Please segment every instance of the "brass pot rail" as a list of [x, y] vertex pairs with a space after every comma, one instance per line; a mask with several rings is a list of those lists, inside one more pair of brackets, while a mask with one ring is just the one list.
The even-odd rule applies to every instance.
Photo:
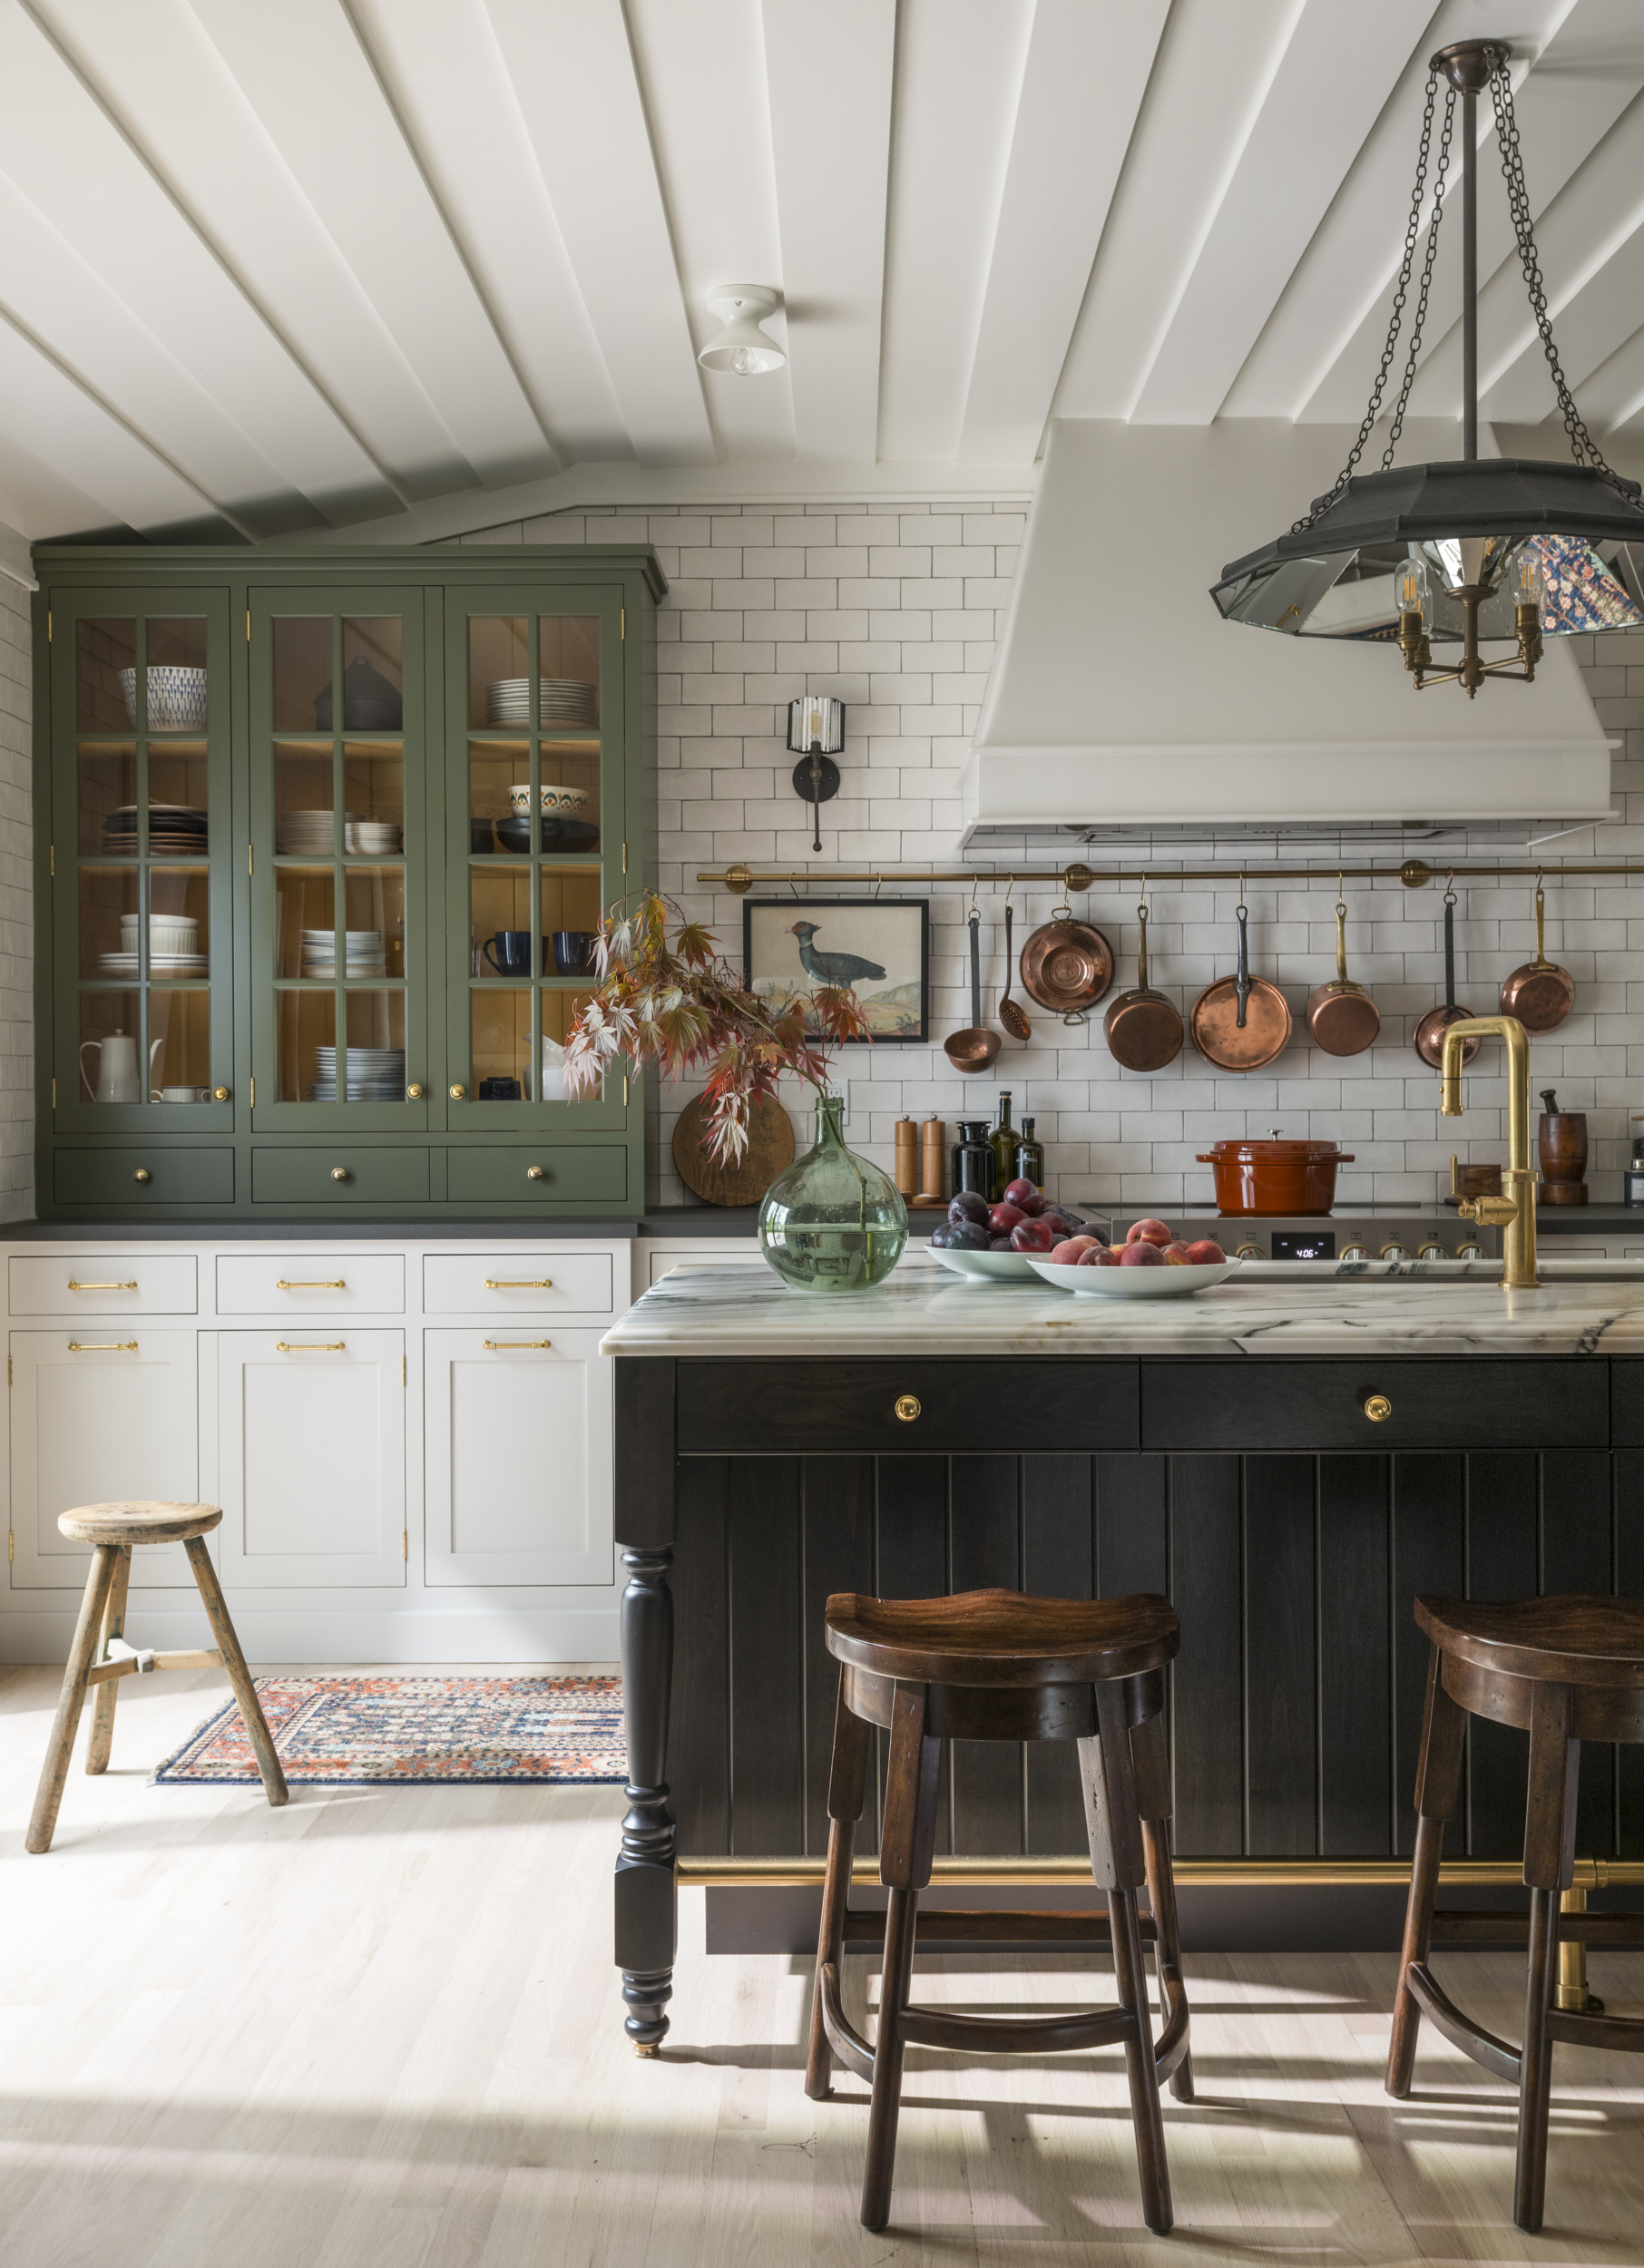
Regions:
[[[1411, 1872], [1410, 1859], [1248, 1859], [1172, 1857], [1177, 1882], [1206, 1887], [1318, 1886], [1407, 1886]], [[1091, 1884], [1088, 1853], [1036, 1857], [937, 1857], [933, 1863], [933, 1888]], [[820, 1855], [769, 1858], [682, 1857], [676, 1862], [675, 1878], [681, 1887], [819, 1886], [826, 1863]], [[1522, 1860], [1453, 1860], [1443, 1862], [1440, 1877], [1444, 1887], [1522, 1884]], [[1644, 1861], [1580, 1857], [1574, 1863], [1574, 1885], [1585, 1892], [1644, 1883]], [[853, 1861], [852, 1882], [872, 1885], [879, 1881], [879, 1860], [870, 1854]]]
[[1038, 885], [1080, 894], [1097, 886], [1147, 885], [1158, 888], [1184, 884], [1228, 882], [1239, 875], [1253, 882], [1326, 882], [1332, 878], [1376, 881], [1397, 879], [1408, 889], [1418, 889], [1443, 876], [1496, 880], [1545, 875], [1551, 878], [1644, 875], [1644, 861], [1514, 864], [1444, 864], [1435, 866], [1418, 857], [1397, 865], [1344, 865], [1336, 861], [1311, 867], [1252, 865], [1242, 867], [1231, 860], [1211, 867], [1115, 866], [1097, 870], [1081, 862], [1056, 868], [944, 869], [933, 871], [832, 867], [804, 870], [755, 870], [739, 862], [719, 870], [698, 870], [696, 882], [743, 894], [757, 885], [902, 884]]

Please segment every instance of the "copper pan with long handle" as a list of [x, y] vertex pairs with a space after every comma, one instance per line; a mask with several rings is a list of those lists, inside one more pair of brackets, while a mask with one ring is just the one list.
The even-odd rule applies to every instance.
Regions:
[[[1452, 1022], [1469, 1018], [1471, 1011], [1455, 1003], [1453, 922], [1456, 897], [1453, 887], [1447, 885], [1443, 916], [1444, 936], [1445, 996], [1443, 1005], [1429, 1011], [1419, 1020], [1414, 1042], [1418, 1055], [1431, 1068], [1440, 1068], [1444, 1031]], [[1472, 1062], [1481, 1043], [1476, 1038], [1463, 1041], [1463, 1063]]]
[[1145, 901], [1138, 908], [1140, 937], [1137, 986], [1114, 998], [1104, 1016], [1104, 1033], [1111, 1054], [1121, 1067], [1139, 1072], [1152, 1072], [1162, 1069], [1179, 1055], [1184, 1040], [1184, 1025], [1179, 1010], [1166, 996], [1150, 987], [1146, 906]]
[[1536, 959], [1515, 969], [1503, 982], [1500, 995], [1501, 1013], [1516, 1017], [1531, 1033], [1542, 1033], [1557, 1028], [1567, 1018], [1575, 1002], [1575, 981], [1568, 971], [1546, 959], [1544, 944], [1545, 894], [1539, 875], [1534, 895], [1536, 924]]
[[1189, 1014], [1189, 1029], [1197, 1051], [1215, 1067], [1230, 1072], [1246, 1073], [1264, 1069], [1279, 1056], [1290, 1039], [1293, 1027], [1290, 1009], [1277, 983], [1249, 975], [1247, 909], [1242, 898], [1235, 912], [1238, 932], [1237, 976], [1217, 981], [1199, 995]]
[[1310, 995], [1304, 1012], [1311, 1039], [1322, 1051], [1337, 1057], [1353, 1057], [1372, 1047], [1381, 1029], [1381, 1013], [1368, 992], [1347, 977], [1345, 902], [1339, 895], [1336, 906], [1336, 980], [1316, 987]]

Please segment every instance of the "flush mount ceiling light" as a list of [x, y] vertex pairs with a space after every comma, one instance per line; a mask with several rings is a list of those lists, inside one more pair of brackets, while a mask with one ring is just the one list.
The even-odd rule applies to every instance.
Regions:
[[758, 327], [781, 307], [781, 293], [773, 288], [739, 283], [717, 285], [707, 296], [707, 305], [726, 327], [700, 351], [699, 361], [706, 369], [742, 376], [761, 375], [781, 369], [787, 359], [784, 350]]
[[[1543, 636], [1606, 631], [1644, 624], [1644, 519], [1639, 485], [1610, 469], [1578, 413], [1554, 345], [1537, 257], [1508, 73], [1510, 44], [1494, 38], [1457, 43], [1432, 56], [1415, 181], [1393, 313], [1377, 376], [1353, 450], [1334, 485], [1288, 533], [1225, 568], [1211, 593], [1225, 619], [1289, 634], [1397, 643], [1416, 687], [1459, 682], [1472, 699], [1487, 675], [1532, 681]], [[1575, 462], [1478, 458], [1476, 176], [1476, 102], [1486, 88], [1492, 101], [1499, 148], [1525, 286]], [[1463, 456], [1456, 461], [1392, 466], [1419, 357], [1444, 197], [1458, 93], [1462, 103], [1463, 218]], [[1363, 475], [1355, 470], [1381, 411], [1409, 291], [1427, 187], [1439, 79], [1447, 86], [1433, 181], [1431, 221], [1410, 338], [1381, 470]], [[1512, 640], [1517, 652], [1502, 660], [1482, 660], [1480, 640]], [[1457, 666], [1433, 670], [1433, 644], [1461, 644]]]

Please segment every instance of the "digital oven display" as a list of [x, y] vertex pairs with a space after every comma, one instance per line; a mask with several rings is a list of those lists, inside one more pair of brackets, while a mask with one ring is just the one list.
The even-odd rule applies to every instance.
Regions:
[[1271, 1253], [1273, 1259], [1317, 1260], [1335, 1260], [1337, 1256], [1335, 1231], [1316, 1231], [1313, 1232], [1278, 1232], [1272, 1236]]

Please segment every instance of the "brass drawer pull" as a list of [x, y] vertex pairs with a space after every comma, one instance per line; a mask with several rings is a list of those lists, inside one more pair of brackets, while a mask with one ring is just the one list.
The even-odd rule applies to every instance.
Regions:
[[553, 1280], [545, 1278], [523, 1280], [506, 1279], [484, 1279], [484, 1288], [489, 1291], [509, 1288], [553, 1289]]
[[500, 1342], [487, 1339], [483, 1342], [483, 1351], [498, 1351], [514, 1349], [546, 1350], [552, 1347], [551, 1340], [545, 1339], [517, 1342]]
[[152, 1174], [149, 1168], [142, 1168], [134, 1169], [132, 1177], [134, 1182], [140, 1184], [148, 1184], [152, 1179]]
[[277, 1343], [277, 1352], [317, 1351], [327, 1352], [346, 1350], [346, 1342], [320, 1343], [291, 1343], [281, 1341]]
[[83, 1343], [71, 1341], [67, 1344], [70, 1354], [101, 1351], [138, 1352], [138, 1342], [94, 1343]]
[[528, 1178], [533, 1181], [542, 1181], [547, 1178], [546, 1168], [539, 1165], [533, 1165], [526, 1169]]
[[122, 1291], [126, 1290], [136, 1291], [140, 1288], [136, 1280], [114, 1282], [83, 1282], [70, 1278], [66, 1288], [72, 1292], [114, 1290]]
[[900, 1421], [912, 1422], [921, 1415], [922, 1404], [916, 1396], [909, 1393], [898, 1396], [894, 1405], [895, 1415]]
[[276, 1279], [276, 1288], [282, 1291], [310, 1288], [346, 1289], [346, 1279], [315, 1280], [298, 1280]]
[[1372, 1393], [1365, 1400], [1363, 1406], [1365, 1414], [1371, 1422], [1379, 1422], [1389, 1419], [1394, 1412], [1390, 1399], [1380, 1393]]
[[349, 1176], [348, 1168], [342, 1166], [337, 1166], [330, 1170], [330, 1178], [335, 1182], [343, 1182], [348, 1179]]

